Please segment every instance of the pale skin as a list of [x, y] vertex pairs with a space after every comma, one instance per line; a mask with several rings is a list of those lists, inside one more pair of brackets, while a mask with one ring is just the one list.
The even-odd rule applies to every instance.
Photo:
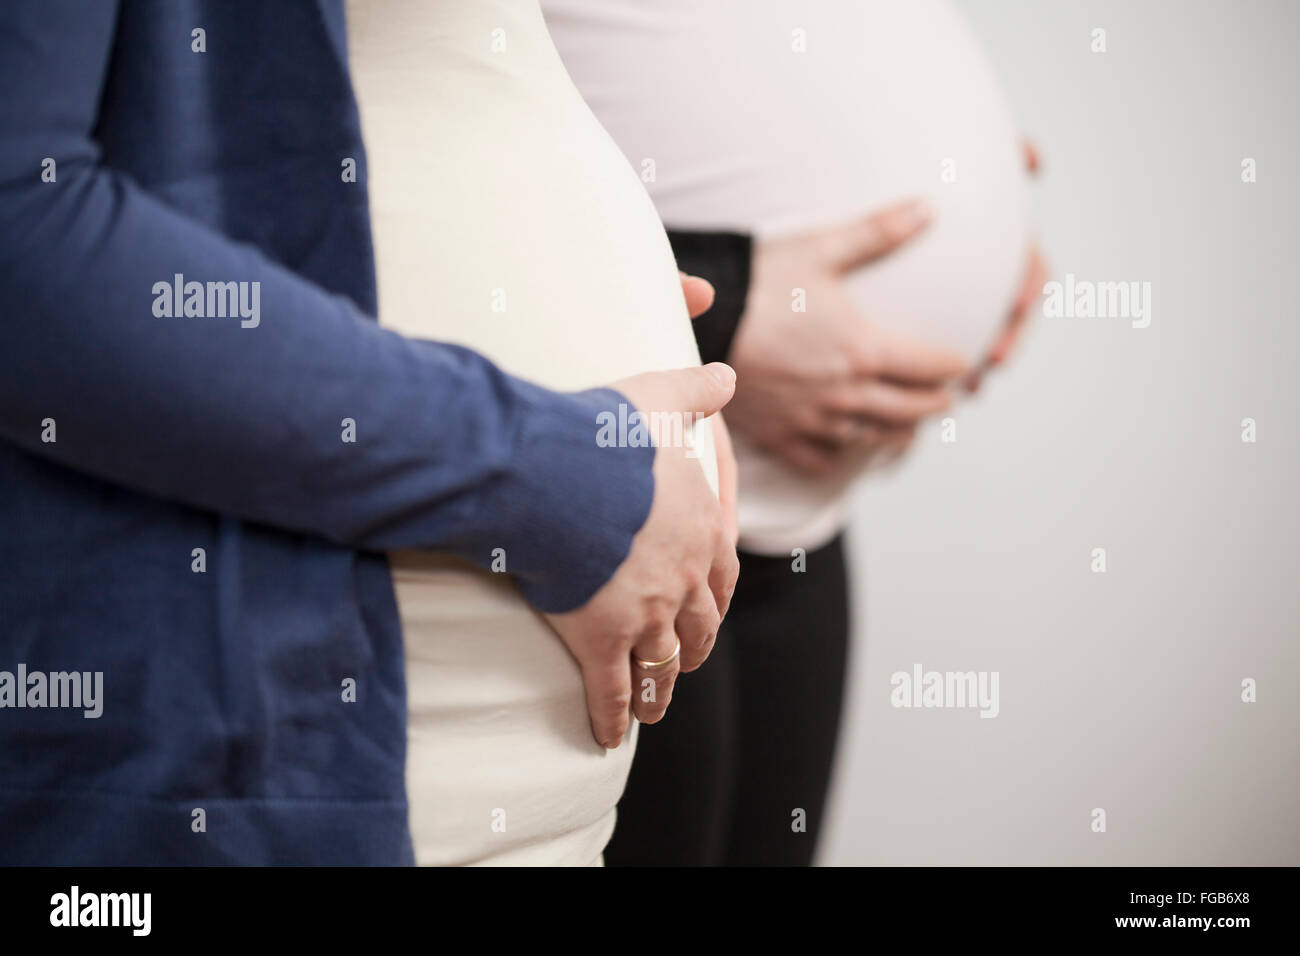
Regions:
[[[909, 201], [844, 224], [756, 244], [747, 308], [732, 347], [731, 360], [744, 384], [729, 408], [729, 421], [752, 441], [805, 474], [818, 476], [860, 470], [877, 454], [894, 452], [908, 445], [920, 420], [950, 408], [953, 385], [970, 371], [961, 355], [950, 349], [875, 326], [850, 303], [842, 282], [847, 274], [891, 253], [925, 228], [931, 215], [922, 201]], [[807, 310], [798, 313], [790, 307], [794, 288], [805, 289]]]
[[[807, 476], [849, 475], [899, 456], [909, 447], [922, 420], [949, 410], [957, 389], [977, 390], [986, 371], [1005, 362], [1018, 342], [1047, 274], [1038, 246], [1031, 248], [1025, 279], [1002, 333], [985, 359], [973, 369], [952, 349], [878, 327], [854, 308], [843, 289], [843, 277], [899, 249], [928, 225], [930, 216], [924, 201], [910, 200], [843, 224], [756, 244], [747, 306], [729, 356], [742, 384], [728, 409], [728, 421], [751, 441]], [[790, 293], [797, 287], [806, 291], [807, 312], [792, 311]], [[1038, 153], [1026, 143], [1025, 163], [1032, 174], [1039, 168]]]
[[[735, 464], [725, 427], [718, 416], [713, 421], [719, 469], [719, 494], [715, 496], [697, 459], [689, 457], [687, 448], [658, 446], [653, 464], [655, 491], [648, 517], [634, 539], [629, 554], [608, 582], [580, 609], [545, 616], [581, 667], [593, 735], [598, 743], [610, 750], [621, 745], [633, 716], [644, 723], [656, 723], [666, 711], [677, 675], [698, 668], [708, 657], [735, 588], [739, 567], [735, 549]], [[723, 363], [640, 375], [613, 384], [640, 412], [684, 412], [715, 416], [735, 392], [735, 372]], [[682, 286], [692, 318], [712, 303], [713, 288], [703, 280], [682, 276]], [[671, 656], [680, 639], [680, 657], [662, 666], [646, 668], [640, 662], [659, 662]]]

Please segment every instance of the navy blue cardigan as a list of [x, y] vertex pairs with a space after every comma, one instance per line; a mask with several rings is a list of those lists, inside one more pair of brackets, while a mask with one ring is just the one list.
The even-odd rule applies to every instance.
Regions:
[[[563, 396], [515, 380], [468, 350], [407, 339], [377, 327], [363, 148], [348, 74], [342, 0], [5, 0], [0, 6], [0, 857], [0, 864], [410, 863], [403, 775], [406, 718], [401, 639], [385, 549], [432, 547], [487, 564], [498, 547], [530, 600], [545, 610], [571, 609], [597, 590], [625, 555], [652, 499], [651, 450], [596, 448], [596, 415], [620, 401], [610, 390]], [[53, 690], [52, 673], [103, 674], [99, 717]]]

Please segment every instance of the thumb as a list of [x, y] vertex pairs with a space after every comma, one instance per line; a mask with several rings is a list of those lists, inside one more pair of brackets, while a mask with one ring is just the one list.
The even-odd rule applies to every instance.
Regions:
[[846, 272], [854, 270], [890, 253], [919, 233], [929, 224], [932, 214], [929, 203], [922, 199], [912, 199], [847, 223], [824, 230], [818, 237], [822, 258], [833, 271]]
[[714, 414], [727, 404], [734, 394], [736, 378], [734, 370], [724, 363], [716, 362], [703, 366], [666, 371], [644, 373], [618, 382], [613, 387], [624, 394], [641, 412], [692, 412], [707, 416]]

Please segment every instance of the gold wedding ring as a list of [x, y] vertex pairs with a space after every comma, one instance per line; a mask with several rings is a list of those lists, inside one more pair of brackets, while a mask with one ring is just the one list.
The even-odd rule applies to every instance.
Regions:
[[659, 661], [645, 661], [634, 657], [635, 663], [642, 669], [650, 670], [666, 666], [677, 660], [680, 654], [681, 646], [680, 639], [675, 637], [675, 649], [669, 656]]

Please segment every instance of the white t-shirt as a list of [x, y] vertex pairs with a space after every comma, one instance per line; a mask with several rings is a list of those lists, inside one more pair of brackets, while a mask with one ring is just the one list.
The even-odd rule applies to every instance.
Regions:
[[[567, 69], [595, 113], [642, 176], [663, 219], [671, 228], [734, 229], [768, 237], [838, 223], [910, 196], [927, 196], [937, 213], [928, 231], [896, 254], [856, 273], [847, 280], [850, 296], [871, 321], [953, 346], [976, 361], [991, 344], [1011, 305], [1024, 270], [1029, 230], [1028, 193], [1020, 140], [1008, 103], [974, 35], [945, 0], [645, 0], [544, 0], [543, 9]], [[741, 544], [748, 550], [777, 555], [824, 544], [844, 525], [846, 482], [812, 481], [735, 437], [741, 484]]]

